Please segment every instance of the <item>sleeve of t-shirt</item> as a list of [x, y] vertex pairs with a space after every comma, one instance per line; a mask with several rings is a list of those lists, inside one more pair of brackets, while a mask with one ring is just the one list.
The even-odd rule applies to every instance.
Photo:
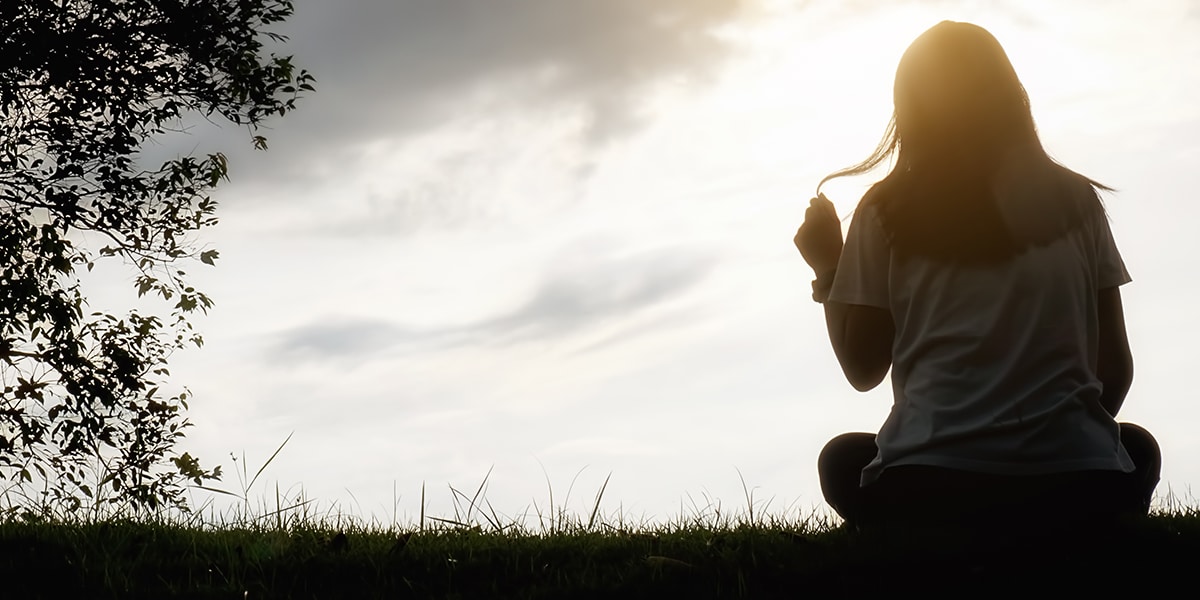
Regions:
[[890, 308], [889, 280], [890, 248], [873, 205], [863, 204], [856, 212], [848, 231], [836, 275], [827, 300], [842, 303], [877, 307], [886, 309]]
[[1096, 233], [1097, 257], [1097, 284], [1099, 290], [1118, 286], [1131, 282], [1131, 278], [1121, 255], [1118, 250], [1107, 218], [1102, 213], [1097, 221]]

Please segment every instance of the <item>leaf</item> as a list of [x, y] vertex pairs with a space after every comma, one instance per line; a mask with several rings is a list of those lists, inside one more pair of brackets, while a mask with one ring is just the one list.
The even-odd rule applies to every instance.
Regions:
[[[187, 395], [160, 400], [157, 385], [169, 386], [167, 364], [172, 352], [200, 339], [188, 319], [213, 302], [175, 270], [184, 259], [214, 266], [220, 253], [204, 246], [199, 232], [217, 223], [216, 203], [205, 194], [230, 176], [226, 155], [188, 153], [149, 169], [141, 160], [144, 147], [195, 116], [215, 116], [249, 128], [253, 148], [266, 150], [266, 138], [256, 134], [264, 118], [292, 110], [298, 92], [311, 90], [311, 75], [262, 46], [263, 36], [284, 42], [263, 28], [292, 17], [292, 0], [229, 2], [114, 2], [8, 0], [0, 24], [8, 69], [0, 71], [0, 111], [3, 115], [0, 198], [10, 210], [0, 210], [0, 325], [1, 407], [14, 414], [5, 416], [0, 458], [13, 497], [54, 503], [61, 508], [88, 506], [85, 496], [135, 511], [184, 503], [182, 481], [204, 481], [220, 474], [188, 461], [182, 474], [168, 463], [187, 423]], [[96, 312], [87, 305], [92, 277], [81, 277], [83, 271], [127, 281], [138, 293], [127, 305]], [[136, 314], [151, 306], [165, 314], [161, 318]], [[96, 474], [81, 465], [102, 465]]]

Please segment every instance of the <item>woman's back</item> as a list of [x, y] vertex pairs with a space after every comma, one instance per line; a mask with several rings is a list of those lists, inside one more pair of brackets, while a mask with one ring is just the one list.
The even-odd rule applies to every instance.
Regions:
[[[1087, 220], [1004, 261], [981, 264], [958, 264], [892, 250], [879, 213], [887, 196], [868, 196], [854, 217], [829, 301], [886, 308], [894, 319], [892, 382], [896, 402], [878, 437], [879, 457], [863, 472], [863, 484], [874, 480], [884, 465], [921, 464], [999, 474], [1029, 474], [1086, 469], [1133, 470], [1120, 446], [1117, 425], [1100, 405], [1101, 387], [1095, 372], [1098, 339], [1097, 290], [1127, 283], [1130, 279], [1098, 205]], [[1055, 208], [1050, 202], [1071, 203], [1071, 198], [1048, 199], [1036, 205], [999, 197], [996, 206], [1019, 233], [1021, 223], [1042, 223]]]

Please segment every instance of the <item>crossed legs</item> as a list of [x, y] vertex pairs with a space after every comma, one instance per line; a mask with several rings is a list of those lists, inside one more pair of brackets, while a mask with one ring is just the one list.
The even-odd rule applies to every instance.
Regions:
[[859, 487], [861, 471], [876, 455], [875, 435], [868, 433], [848, 433], [837, 436], [824, 447], [818, 460], [818, 471], [825, 501], [850, 524], [857, 525], [896, 520], [921, 521], [994, 521], [1002, 516], [1019, 522], [1040, 518], [1052, 519], [1101, 517], [1123, 513], [1146, 514], [1161, 471], [1161, 452], [1154, 437], [1142, 427], [1129, 423], [1120, 423], [1121, 441], [1137, 468], [1132, 474], [1109, 471], [1085, 471], [1039, 476], [1001, 476], [922, 466], [899, 466], [886, 469], [877, 481], [865, 487]]

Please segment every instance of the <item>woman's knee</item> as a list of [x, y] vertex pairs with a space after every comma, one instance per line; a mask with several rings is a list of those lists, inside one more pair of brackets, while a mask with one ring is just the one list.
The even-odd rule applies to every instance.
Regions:
[[839, 435], [830, 440], [823, 448], [818, 458], [818, 468], [823, 471], [834, 464], [857, 463], [861, 462], [859, 469], [865, 466], [874, 456], [877, 450], [874, 434], [862, 432], [852, 432]]
[[1156, 440], [1146, 429], [1131, 423], [1120, 423], [1121, 443], [1135, 464], [1135, 470], [1131, 475], [1130, 484], [1131, 492], [1136, 498], [1131, 499], [1131, 506], [1136, 505], [1136, 511], [1143, 515], [1149, 511], [1154, 491], [1160, 479], [1161, 471], [1161, 450]]
[[1130, 422], [1119, 422], [1120, 435], [1123, 442], [1128, 438], [1132, 441], [1136, 440], [1156, 447], [1157, 443], [1152, 434], [1147, 430], [1141, 426]]
[[1141, 462], [1150, 464], [1139, 464], [1138, 468], [1153, 468], [1161, 463], [1161, 450], [1157, 441], [1149, 431], [1138, 425], [1126, 422], [1119, 423], [1121, 443], [1136, 463]]

